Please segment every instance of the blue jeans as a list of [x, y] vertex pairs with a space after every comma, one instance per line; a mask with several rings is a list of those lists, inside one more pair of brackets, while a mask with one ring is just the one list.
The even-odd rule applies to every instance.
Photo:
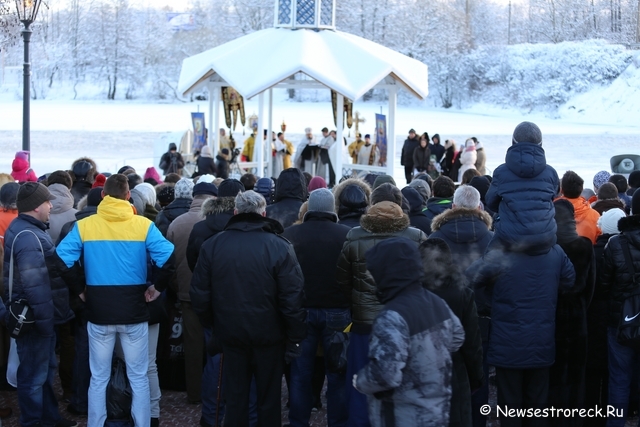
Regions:
[[75, 319], [75, 357], [73, 369], [73, 374], [72, 387], [73, 393], [71, 399], [71, 403], [77, 411], [86, 412], [88, 409], [88, 392], [91, 375], [89, 364], [89, 347], [87, 331], [87, 322], [85, 317], [82, 315]]
[[347, 427], [371, 427], [369, 419], [367, 397], [355, 389], [352, 384], [352, 377], [360, 371], [368, 362], [369, 338], [369, 334], [360, 334], [351, 332], [347, 358], [347, 367], [346, 380], [347, 392], [348, 418]]
[[17, 373], [17, 390], [20, 413], [20, 426], [54, 426], [61, 418], [58, 409], [58, 404], [53, 387], [53, 382], [57, 365], [55, 353], [56, 336], [41, 336], [34, 330], [16, 339], [17, 350], [20, 361]]
[[148, 348], [148, 322], [128, 325], [98, 325], [88, 322], [87, 327], [89, 341], [91, 378], [89, 390], [88, 427], [103, 427], [107, 416], [106, 405], [106, 389], [111, 376], [112, 359], [116, 339], [118, 335], [124, 353], [127, 373], [132, 391], [132, 406], [131, 411], [135, 427], [150, 427], [150, 394], [149, 381], [147, 375], [149, 361]]
[[[299, 344], [302, 348], [301, 356], [293, 360], [291, 364], [290, 404], [289, 419], [291, 427], [308, 427], [313, 403], [312, 388], [312, 378], [317, 350], [319, 343], [323, 344], [324, 354], [328, 353], [331, 338], [334, 332], [344, 330], [351, 320], [350, 309], [326, 309], [308, 308], [307, 313], [307, 337]], [[329, 427], [345, 427], [348, 416], [346, 402], [346, 374], [330, 373], [327, 368], [327, 419]]]
[[617, 343], [616, 337], [617, 333], [617, 328], [610, 327], [608, 330], [608, 353], [609, 375], [609, 399], [608, 404], [616, 407], [616, 415], [622, 409], [623, 418], [607, 418], [607, 427], [624, 427], [627, 414], [631, 386], [633, 378], [634, 366], [637, 366], [640, 361], [640, 354], [632, 349]]

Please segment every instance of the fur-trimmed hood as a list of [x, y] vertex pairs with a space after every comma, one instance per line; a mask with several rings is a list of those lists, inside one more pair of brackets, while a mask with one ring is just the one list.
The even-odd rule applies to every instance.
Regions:
[[632, 215], [625, 217], [621, 218], [618, 223], [618, 228], [620, 232], [625, 232], [636, 231], [640, 230], [640, 215]]
[[402, 208], [396, 204], [388, 201], [383, 201], [369, 207], [367, 213], [360, 218], [361, 227], [365, 230], [371, 233], [393, 233], [401, 231], [409, 227], [410, 223], [409, 217], [403, 213]]
[[205, 200], [201, 207], [200, 213], [201, 217], [205, 218], [207, 216], [235, 210], [235, 197], [222, 197], [220, 198], [210, 198]]
[[340, 196], [345, 188], [351, 185], [355, 185], [361, 188], [366, 196], [367, 203], [369, 203], [371, 194], [371, 188], [368, 183], [361, 179], [357, 178], [350, 178], [340, 183], [333, 188], [334, 197], [335, 199], [336, 213], [339, 213], [340, 201]]
[[[77, 159], [73, 162], [71, 167], [71, 171], [72, 171], [78, 162], [84, 161], [88, 162], [91, 166], [91, 168], [87, 174], [86, 181], [92, 183], [93, 183], [96, 175], [98, 174], [96, 162], [92, 159], [88, 157], [82, 157]], [[72, 172], [71, 175], [74, 181], [76, 181], [76, 179]]]
[[492, 218], [487, 212], [476, 209], [462, 208], [452, 208], [434, 217], [431, 224], [432, 231], [438, 231], [447, 222], [461, 218], [470, 217], [476, 217], [485, 223], [488, 229], [491, 229], [492, 223]]

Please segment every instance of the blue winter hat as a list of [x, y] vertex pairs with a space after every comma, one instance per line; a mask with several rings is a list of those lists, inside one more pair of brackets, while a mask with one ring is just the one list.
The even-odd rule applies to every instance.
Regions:
[[603, 170], [596, 173], [593, 179], [593, 186], [594, 186], [593, 190], [597, 193], [598, 190], [603, 184], [608, 182], [611, 175], [608, 171]]

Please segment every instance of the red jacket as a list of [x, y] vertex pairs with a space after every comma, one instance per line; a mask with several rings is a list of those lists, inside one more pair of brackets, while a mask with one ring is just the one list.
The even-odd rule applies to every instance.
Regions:
[[37, 182], [37, 177], [34, 171], [30, 167], [29, 162], [21, 158], [14, 158], [12, 165], [12, 170], [11, 175], [14, 179], [20, 183], [31, 181], [32, 182]]

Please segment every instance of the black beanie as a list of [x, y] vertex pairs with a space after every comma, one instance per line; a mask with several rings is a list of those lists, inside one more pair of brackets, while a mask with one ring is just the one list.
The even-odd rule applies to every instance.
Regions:
[[28, 182], [23, 184], [18, 191], [16, 204], [19, 213], [28, 212], [33, 211], [45, 202], [56, 199], [49, 191], [46, 186], [45, 186], [40, 183]]
[[245, 188], [243, 184], [239, 180], [235, 179], [227, 179], [222, 181], [218, 187], [218, 197], [236, 197], [239, 192], [244, 192]]
[[491, 184], [487, 178], [483, 176], [477, 176], [472, 178], [468, 185], [475, 188], [479, 192], [481, 197], [481, 201], [484, 202], [486, 194], [489, 189]]
[[634, 215], [640, 215], [640, 189], [636, 189], [632, 197], [631, 208], [631, 214]]
[[92, 189], [91, 189], [87, 196], [87, 206], [97, 207], [101, 202], [102, 200], [102, 195], [103, 187], [97, 187]]
[[631, 172], [628, 179], [628, 184], [631, 188], [635, 189], [640, 187], [640, 170], [636, 170], [632, 172]]
[[69, 189], [71, 189], [73, 183], [70, 175], [66, 171], [58, 170], [51, 173], [47, 178], [47, 186], [54, 184], [61, 184], [65, 186]]

